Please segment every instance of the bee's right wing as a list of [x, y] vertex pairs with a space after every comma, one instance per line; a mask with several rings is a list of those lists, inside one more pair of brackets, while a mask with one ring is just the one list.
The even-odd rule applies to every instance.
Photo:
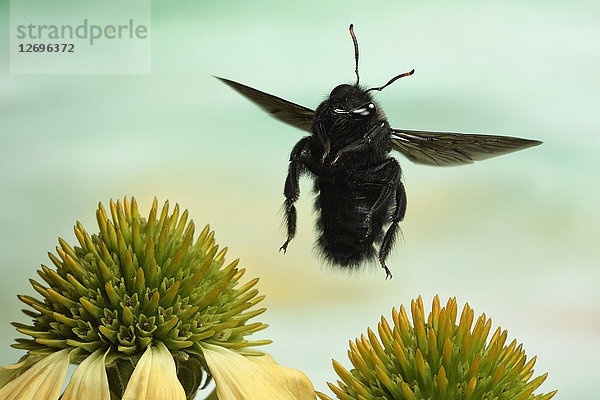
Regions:
[[466, 164], [538, 145], [543, 143], [539, 141], [506, 136], [474, 134], [465, 134], [450, 132], [438, 132], [392, 129], [392, 139], [393, 149], [398, 151], [415, 163], [438, 166], [448, 166]]
[[311, 132], [313, 115], [314, 111], [310, 109], [288, 101], [278, 97], [258, 90], [242, 84], [223, 78], [215, 77], [228, 85], [264, 110], [271, 114], [274, 118], [293, 126], [306, 131]]

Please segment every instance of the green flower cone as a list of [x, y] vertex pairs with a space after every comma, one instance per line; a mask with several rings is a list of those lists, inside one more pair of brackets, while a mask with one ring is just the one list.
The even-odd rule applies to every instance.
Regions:
[[[507, 332], [498, 327], [486, 345], [492, 322], [483, 313], [472, 328], [474, 313], [467, 303], [457, 324], [457, 299], [450, 299], [445, 307], [441, 309], [438, 295], [433, 300], [432, 310], [426, 321], [421, 297], [411, 303], [413, 326], [410, 322], [403, 306], [392, 311], [393, 328], [383, 316], [378, 326], [379, 339], [369, 327], [367, 336], [350, 343], [349, 358], [354, 368], [349, 371], [333, 359], [333, 367], [341, 379], [337, 384], [327, 383], [339, 400], [382, 400], [386, 399], [413, 400], [429, 399], [434, 400], [549, 400], [556, 392], [536, 395], [532, 394], [546, 379], [547, 373], [532, 379], [535, 357], [527, 362], [524, 350], [515, 340], [506, 346]], [[327, 395], [317, 393], [322, 400], [331, 400]]]
[[[68, 363], [80, 364], [63, 398], [138, 398], [141, 393], [148, 393], [144, 398], [193, 398], [200, 386], [209, 382], [211, 375], [205, 356], [205, 348], [216, 346], [243, 355], [257, 354], [246, 347], [267, 344], [269, 340], [247, 341], [246, 336], [265, 328], [264, 323], [248, 321], [266, 310], [252, 308], [263, 299], [253, 287], [259, 279], [254, 279], [244, 284], [239, 283], [245, 270], [238, 267], [238, 259], [225, 266], [225, 251], [215, 244], [214, 234], [207, 225], [194, 242], [195, 226], [185, 210], [182, 214], [177, 204], [170, 214], [167, 201], [159, 212], [156, 198], [147, 218], [141, 218], [135, 198], [129, 202], [126, 197], [123, 202], [110, 203], [110, 217], [101, 203], [96, 213], [100, 233], [90, 236], [78, 221], [74, 229], [79, 245], [72, 247], [60, 238], [55, 254], [48, 254], [55, 268], [42, 265], [39, 273], [45, 284], [31, 280], [32, 287], [43, 297], [18, 296], [33, 309], [23, 311], [34, 320], [32, 325], [13, 323], [18, 331], [31, 338], [19, 339], [13, 347], [28, 351], [20, 363], [0, 369], [0, 398], [57, 398], [62, 382], [56, 387], [56, 381], [64, 380]], [[28, 394], [36, 384], [44, 391], [44, 395]], [[93, 396], [84, 394], [90, 387], [94, 387]], [[55, 375], [44, 375], [51, 368]]]

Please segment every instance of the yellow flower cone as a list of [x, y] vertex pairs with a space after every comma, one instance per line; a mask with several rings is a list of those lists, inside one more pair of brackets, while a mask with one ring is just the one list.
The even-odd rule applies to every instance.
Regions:
[[206, 361], [216, 383], [217, 394], [218, 400], [314, 400], [316, 397], [314, 389], [308, 378], [301, 372], [293, 369], [277, 365], [270, 356], [256, 357], [246, 357], [223, 347], [204, 343], [203, 348]]

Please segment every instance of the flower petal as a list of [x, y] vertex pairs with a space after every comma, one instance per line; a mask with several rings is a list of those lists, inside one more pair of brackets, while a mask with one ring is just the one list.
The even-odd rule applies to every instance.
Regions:
[[34, 355], [28, 354], [21, 358], [21, 359], [18, 363], [6, 366], [0, 367], [0, 388], [4, 387], [7, 383], [15, 379], [28, 369], [32, 365], [44, 357], [45, 356]]
[[293, 395], [298, 399], [315, 399], [315, 392], [311, 383], [306, 375], [299, 371], [294, 369], [278, 365], [274, 359], [269, 354], [265, 354], [262, 356], [249, 358], [249, 360], [265, 367], [282, 382]]
[[308, 378], [301, 372], [293, 369], [277, 365], [270, 356], [262, 357], [245, 357], [221, 346], [207, 344], [203, 344], [204, 356], [217, 387], [217, 395], [220, 400], [263, 400], [267, 399], [288, 400], [312, 400], [316, 399], [314, 388]]
[[156, 346], [149, 346], [138, 362], [131, 376], [124, 394], [121, 400], [136, 400], [140, 399], [151, 400], [186, 400], [185, 390], [177, 378], [175, 363], [172, 356], [166, 346], [161, 342], [157, 342]]
[[0, 399], [7, 400], [57, 400], [66, 377], [69, 361], [71, 349], [63, 349], [45, 357], [39, 360], [25, 372], [4, 386], [0, 391]]
[[105, 358], [107, 353], [103, 350], [99, 349], [87, 357], [77, 368], [73, 374], [61, 400], [86, 400], [91, 399], [106, 400], [110, 400], [110, 393], [107, 375], [105, 365]]

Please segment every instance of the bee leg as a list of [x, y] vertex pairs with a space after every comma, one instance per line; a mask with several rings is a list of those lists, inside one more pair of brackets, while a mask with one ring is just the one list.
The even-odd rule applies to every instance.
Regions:
[[373, 214], [377, 211], [384, 205], [397, 189], [398, 184], [402, 185], [400, 180], [401, 174], [401, 170], [399, 165], [396, 160], [390, 158], [388, 161], [372, 170], [372, 172], [376, 172], [385, 168], [389, 177], [383, 182], [383, 187], [377, 199], [368, 211], [365, 217], [365, 221], [367, 226], [367, 230], [366, 237], [369, 237], [372, 233], [371, 219]]
[[391, 220], [391, 224], [386, 233], [382, 242], [379, 252], [379, 262], [386, 271], [386, 276], [391, 278], [391, 274], [385, 264], [385, 260], [387, 257], [396, 238], [399, 222], [403, 220], [405, 215], [407, 202], [405, 188], [399, 178], [396, 185], [395, 208]]
[[[365, 221], [367, 226], [367, 232], [366, 237], [369, 237], [372, 233], [371, 219], [374, 213], [381, 210], [382, 207], [386, 207], [391, 197], [395, 194], [395, 207], [391, 219], [391, 224], [384, 236], [379, 252], [378, 259], [381, 266], [386, 271], [386, 279], [393, 277], [385, 262], [396, 236], [399, 222], [404, 218], [406, 207], [406, 195], [404, 187], [401, 181], [401, 170], [397, 161], [390, 157], [387, 161], [367, 172], [372, 175], [370, 184], [380, 186], [381, 188], [380, 194], [367, 213], [365, 217]], [[382, 180], [377, 179], [382, 172], [385, 178]]]
[[335, 156], [331, 164], [332, 166], [336, 164], [340, 157], [344, 154], [349, 152], [358, 151], [364, 149], [383, 128], [385, 123], [381, 123], [376, 125], [368, 130], [363, 137], [347, 145], [338, 151]]
[[285, 222], [287, 229], [287, 239], [279, 250], [285, 253], [290, 242], [294, 237], [296, 233], [296, 225], [297, 215], [294, 203], [298, 200], [300, 194], [299, 179], [300, 173], [303, 169], [304, 164], [303, 157], [303, 153], [308, 147], [310, 141], [310, 137], [305, 137], [297, 143], [291, 151], [289, 167], [284, 187], [284, 195], [286, 199], [284, 203], [286, 217]]
[[380, 263], [383, 269], [385, 270], [386, 274], [386, 281], [389, 277], [389, 279], [392, 279], [392, 275], [389, 269], [385, 264], [385, 263], [380, 260]]
[[322, 145], [324, 149], [324, 152], [320, 160], [322, 164], [324, 163], [326, 158], [329, 154], [331, 150], [331, 144], [329, 139], [326, 135], [323, 128], [322, 123], [320, 123], [315, 126], [315, 133], [319, 141]]

